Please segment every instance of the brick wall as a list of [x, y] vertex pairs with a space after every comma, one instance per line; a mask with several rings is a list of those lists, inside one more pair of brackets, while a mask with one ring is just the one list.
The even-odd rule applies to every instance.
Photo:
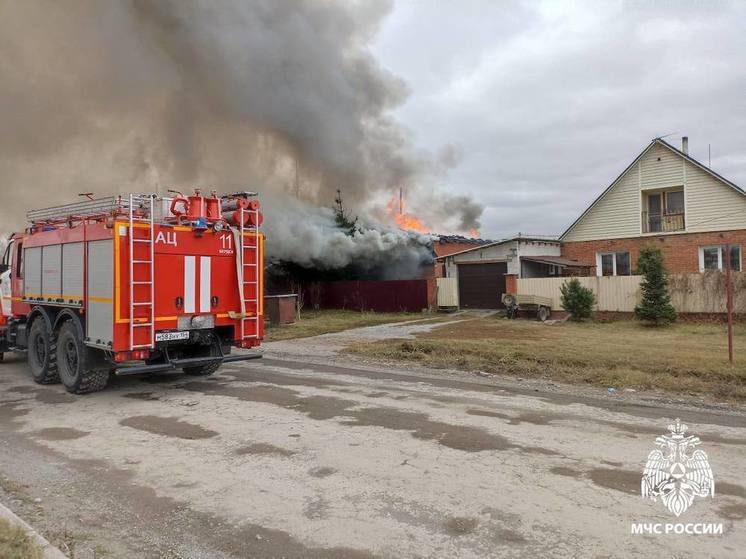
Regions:
[[[728, 243], [742, 245], [742, 250], [746, 248], [746, 230], [729, 231], [701, 233], [675, 234], [619, 239], [573, 242], [563, 242], [561, 250], [562, 256], [568, 258], [595, 265], [597, 252], [629, 251], [632, 268], [635, 269], [640, 249], [648, 244], [660, 248], [664, 256], [666, 267], [670, 273], [699, 272], [699, 247], [703, 246], [724, 244]], [[595, 266], [590, 273], [595, 274]]]
[[506, 293], [511, 294], [518, 294], [518, 289], [517, 284], [518, 276], [515, 274], [505, 274], [506, 286]]

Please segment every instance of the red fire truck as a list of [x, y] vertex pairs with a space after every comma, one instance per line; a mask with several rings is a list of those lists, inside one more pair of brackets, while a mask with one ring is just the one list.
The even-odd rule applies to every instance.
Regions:
[[95, 199], [90, 195], [76, 203], [27, 212], [28, 228], [23, 232], [12, 235], [0, 266], [0, 357], [7, 351], [25, 352], [34, 381], [43, 384], [61, 382], [72, 393], [94, 392], [105, 387], [111, 374], [126, 375], [182, 369], [190, 375], [210, 375], [223, 363], [261, 357], [256, 351], [230, 355], [231, 347], [256, 348], [263, 337], [263, 236], [259, 229], [263, 219], [256, 193], [243, 192], [219, 197], [214, 191], [207, 197], [197, 191], [189, 197], [173, 191], [175, 196], [163, 197], [152, 194], [128, 194]]

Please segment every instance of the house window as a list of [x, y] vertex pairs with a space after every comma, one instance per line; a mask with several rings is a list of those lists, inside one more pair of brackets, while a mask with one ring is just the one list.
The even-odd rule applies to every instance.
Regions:
[[642, 221], [643, 233], [667, 232], [680, 231], [685, 230], [685, 215], [684, 190], [672, 190], [654, 193], [648, 193], [643, 200], [643, 208]]
[[602, 276], [622, 276], [631, 274], [630, 259], [629, 252], [619, 252], [597, 253], [597, 275]]
[[[713, 245], [715, 246], [699, 247], [699, 265], [700, 271], [711, 270], [724, 270], [726, 259], [726, 249], [725, 245]], [[741, 247], [738, 245], [731, 245], [731, 269], [734, 271], [741, 271]]]

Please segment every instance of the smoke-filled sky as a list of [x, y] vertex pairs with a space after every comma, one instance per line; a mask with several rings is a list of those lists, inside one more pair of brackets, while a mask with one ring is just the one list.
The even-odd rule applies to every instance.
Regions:
[[[482, 236], [496, 238], [516, 233], [559, 234], [655, 136], [673, 133], [672, 143], [687, 133], [692, 154], [706, 162], [708, 142], [712, 144], [712, 167], [738, 183], [746, 184], [746, 2], [564, 2], [465, 0], [354, 1], [198, 0], [0, 0], [0, 230], [19, 227], [26, 208], [66, 202], [77, 192], [147, 191], [210, 185], [224, 191], [252, 188], [274, 196], [274, 207], [300, 212], [273, 222], [302, 222], [304, 211], [328, 229], [330, 215], [299, 204], [282, 206], [282, 192], [317, 206], [330, 206], [338, 187], [354, 214], [386, 221], [385, 206], [403, 186], [408, 207], [436, 232], [462, 232], [481, 227]], [[318, 230], [296, 233], [325, 240]], [[302, 247], [285, 247], [290, 254]]]
[[409, 90], [404, 80], [379, 65], [368, 48], [390, 6], [387, 2], [236, 0], [31, 0], [0, 2], [0, 116], [4, 125], [0, 145], [0, 176], [3, 192], [0, 218], [17, 227], [25, 208], [66, 202], [78, 192], [144, 191], [217, 187], [222, 192], [249, 188], [264, 193], [288, 192], [319, 206], [331, 206], [337, 188], [353, 212], [386, 218], [382, 209], [404, 183], [411, 195], [410, 205], [448, 229], [463, 230], [478, 226], [481, 208], [465, 196], [445, 193], [431, 201], [431, 185], [456, 161], [448, 141], [427, 153], [411, 143], [408, 132], [391, 117], [391, 110], [405, 101]]
[[709, 143], [712, 147], [712, 168], [746, 188], [746, 1], [588, 1], [403, 0], [397, 3], [374, 40], [373, 52], [382, 65], [407, 81], [411, 94], [393, 114], [412, 131], [415, 144], [431, 149], [446, 142], [453, 143], [461, 155], [459, 163], [442, 182], [452, 191], [470, 195], [485, 205], [482, 234], [495, 239], [515, 233], [560, 234], [654, 137], [674, 133], [666, 140], [679, 147], [682, 134], [690, 137], [690, 155], [707, 164]]

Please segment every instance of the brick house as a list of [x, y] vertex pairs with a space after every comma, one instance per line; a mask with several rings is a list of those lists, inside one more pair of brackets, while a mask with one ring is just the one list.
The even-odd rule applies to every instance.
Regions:
[[725, 269], [725, 243], [732, 244], [731, 262], [734, 270], [742, 270], [742, 246], [746, 245], [746, 192], [688, 155], [688, 139], [683, 137], [681, 151], [662, 139], [654, 139], [641, 153], [559, 238], [562, 243], [561, 253], [564, 258], [593, 263], [595, 274], [601, 276], [633, 274], [640, 248], [654, 244], [662, 250], [668, 270], [673, 273]]

